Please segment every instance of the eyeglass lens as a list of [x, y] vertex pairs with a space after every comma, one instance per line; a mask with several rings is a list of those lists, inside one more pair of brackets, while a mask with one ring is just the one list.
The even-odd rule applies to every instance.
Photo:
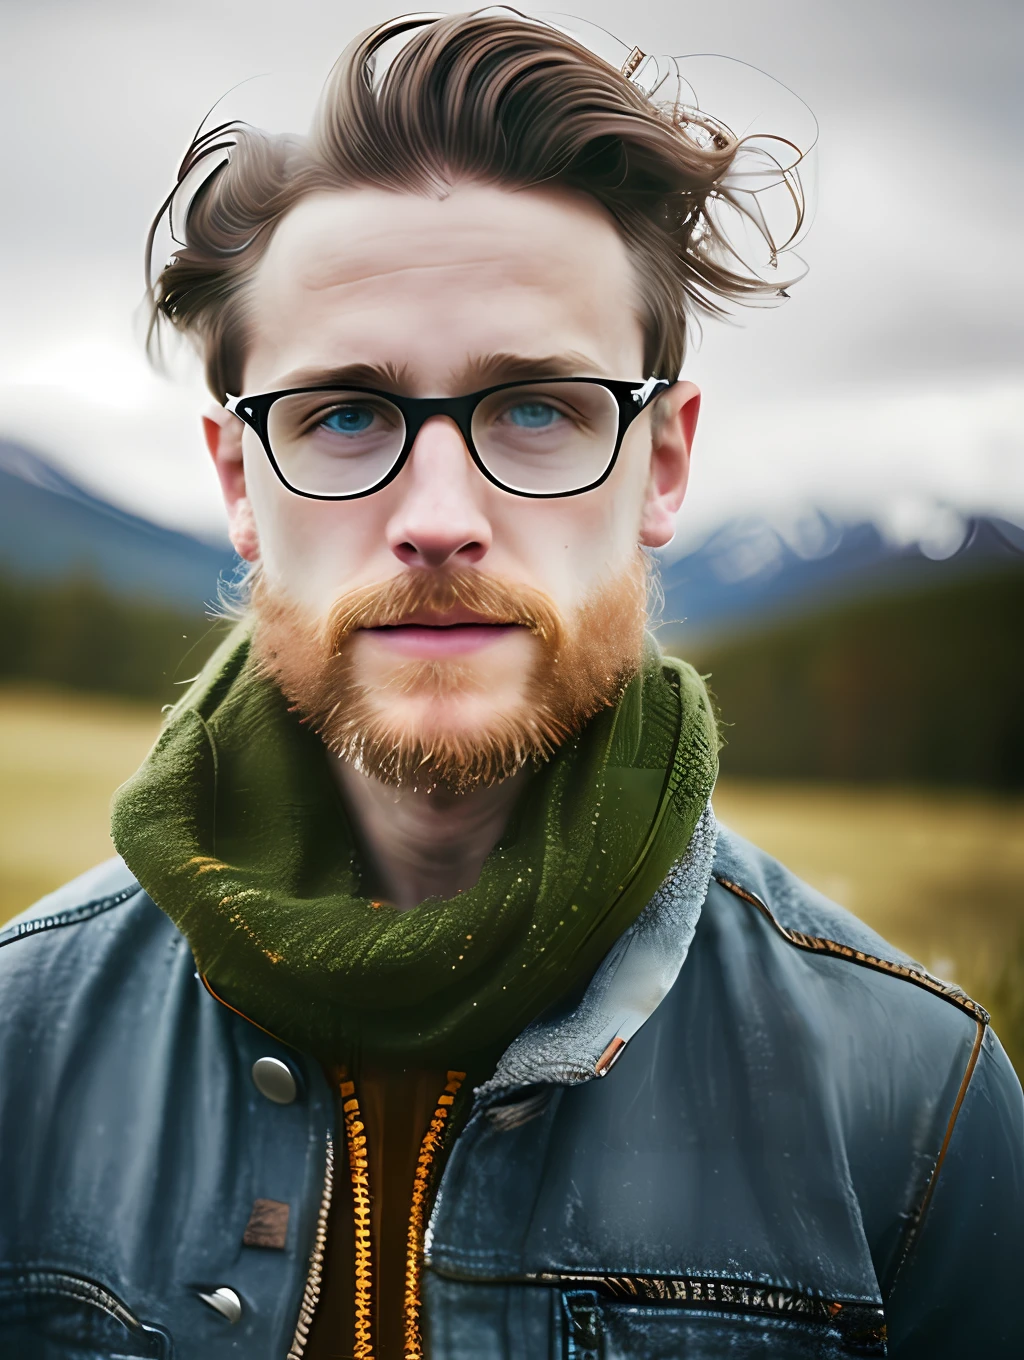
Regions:
[[[495, 391], [478, 402], [471, 421], [472, 438], [478, 457], [491, 475], [510, 490], [536, 494], [558, 494], [578, 490], [600, 479], [614, 455], [619, 425], [618, 405], [610, 390], [598, 384], [549, 381]], [[367, 492], [384, 480], [400, 458], [406, 439], [406, 423], [401, 411], [385, 398], [370, 393], [343, 390], [304, 392], [278, 398], [269, 409], [267, 432], [271, 451], [285, 480], [297, 491], [323, 496], [349, 496]]]

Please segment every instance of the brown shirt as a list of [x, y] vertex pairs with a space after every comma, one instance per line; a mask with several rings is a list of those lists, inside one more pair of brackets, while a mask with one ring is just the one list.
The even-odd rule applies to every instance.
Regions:
[[[406, 1354], [404, 1310], [408, 1234], [414, 1184], [421, 1147], [449, 1078], [444, 1071], [364, 1069], [354, 1074], [352, 1093], [342, 1072], [328, 1073], [338, 1091], [340, 1116], [335, 1151], [334, 1191], [330, 1211], [321, 1291], [305, 1352], [306, 1360], [352, 1360], [356, 1353], [356, 1196], [350, 1164], [350, 1146], [354, 1119], [358, 1119], [365, 1128], [371, 1253], [369, 1304], [373, 1360], [404, 1360]], [[359, 1109], [344, 1108], [353, 1093]], [[443, 1152], [438, 1149], [432, 1170], [436, 1173]], [[346, 1137], [346, 1112], [350, 1131]]]

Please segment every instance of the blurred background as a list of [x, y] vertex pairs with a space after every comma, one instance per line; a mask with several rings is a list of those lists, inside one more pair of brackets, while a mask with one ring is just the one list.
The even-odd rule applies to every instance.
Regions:
[[[716, 807], [720, 817], [990, 1008], [1015, 1061], [1024, 1066], [1024, 398], [1024, 279], [1020, 267], [1023, 8], [1011, 0], [900, 0], [721, 1], [713, 6], [578, 0], [573, 14], [655, 54], [724, 53], [766, 71], [804, 98], [819, 122], [813, 226], [800, 252], [810, 271], [780, 308], [705, 325], [686, 367], [706, 393], [691, 490], [663, 565], [662, 642], [709, 673], [727, 735]], [[143, 360], [139, 321], [144, 234], [199, 120], [230, 89], [216, 114], [301, 132], [332, 61], [356, 30], [397, 10], [397, 4], [196, 0], [0, 0], [0, 116], [6, 129], [0, 234], [0, 921], [106, 855], [109, 795], [146, 754], [166, 705], [201, 665], [216, 635], [207, 610], [233, 561], [198, 425], [206, 397], [196, 364], [178, 355], [168, 378]], [[778, 109], [753, 109], [765, 132]]]

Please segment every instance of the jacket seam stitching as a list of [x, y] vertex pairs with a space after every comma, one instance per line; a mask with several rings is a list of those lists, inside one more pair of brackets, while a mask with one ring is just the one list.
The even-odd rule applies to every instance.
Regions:
[[72, 1271], [42, 1266], [28, 1266], [12, 1272], [0, 1284], [0, 1292], [10, 1293], [12, 1285], [18, 1295], [52, 1295], [83, 1300], [103, 1309], [106, 1313], [131, 1328], [142, 1327], [141, 1321], [116, 1294], [99, 1281]]
[[285, 1047], [295, 1049], [294, 1045], [289, 1043], [253, 1020], [218, 994], [209, 981], [206, 973], [198, 973], [199, 979], [203, 987], [213, 1000], [248, 1024], [257, 1029]]
[[[767, 1281], [714, 1275], [612, 1275], [581, 1271], [555, 1270], [506, 1274], [498, 1278], [505, 1283], [548, 1286], [567, 1292], [594, 1292], [611, 1301], [633, 1305], [673, 1304], [698, 1309], [751, 1312], [762, 1317], [823, 1323], [844, 1329], [848, 1321], [857, 1327], [854, 1315], [871, 1315], [872, 1334], [864, 1339], [876, 1341], [884, 1334], [884, 1312], [880, 1296], [853, 1295], [836, 1298]], [[457, 1280], [471, 1278], [433, 1264], [429, 1267], [440, 1277]]]
[[981, 1054], [986, 1026], [979, 1018], [972, 1048], [947, 1124], [940, 1148], [919, 1205], [911, 1217], [900, 1256], [886, 1291], [886, 1300], [891, 1296], [904, 1266], [911, 1255], [919, 1237], [922, 1225], [931, 1203], [956, 1125]]
[[714, 874], [715, 881], [741, 899], [756, 907], [780, 935], [793, 946], [807, 952], [837, 958], [910, 983], [960, 1009], [983, 1027], [989, 1023], [989, 1014], [985, 1009], [959, 989], [943, 983], [922, 971], [878, 957], [826, 937], [814, 936], [790, 929], [782, 924], [767, 905], [755, 894], [726, 878]]
[[[858, 1294], [826, 1295], [813, 1289], [781, 1284], [774, 1278], [743, 1278], [731, 1275], [710, 1273], [698, 1274], [607, 1272], [553, 1268], [549, 1270], [525, 1271], [517, 1269], [484, 1277], [477, 1275], [466, 1277], [432, 1260], [429, 1267], [436, 1275], [452, 1280], [485, 1279], [487, 1283], [501, 1283], [543, 1285], [597, 1285], [607, 1289], [611, 1298], [655, 1301], [670, 1298], [673, 1287], [709, 1289], [727, 1288], [760, 1293], [765, 1295], [806, 1300], [812, 1304], [838, 1302], [859, 1307], [879, 1308], [881, 1296], [866, 1293]], [[685, 1293], [679, 1292], [679, 1301], [686, 1301]]]
[[24, 921], [0, 933], [0, 947], [48, 931], [78, 924], [93, 918], [139, 894], [143, 890], [136, 881], [130, 886], [116, 893], [61, 912]]

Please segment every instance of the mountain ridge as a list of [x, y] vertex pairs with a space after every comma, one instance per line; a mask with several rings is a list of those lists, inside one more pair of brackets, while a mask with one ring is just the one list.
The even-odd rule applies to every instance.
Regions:
[[33, 580], [86, 576], [121, 597], [145, 597], [195, 611], [216, 598], [219, 579], [234, 572], [239, 562], [226, 540], [222, 547], [160, 525], [118, 507], [86, 490], [32, 449], [9, 440], [0, 440], [0, 567], [11, 574]]

